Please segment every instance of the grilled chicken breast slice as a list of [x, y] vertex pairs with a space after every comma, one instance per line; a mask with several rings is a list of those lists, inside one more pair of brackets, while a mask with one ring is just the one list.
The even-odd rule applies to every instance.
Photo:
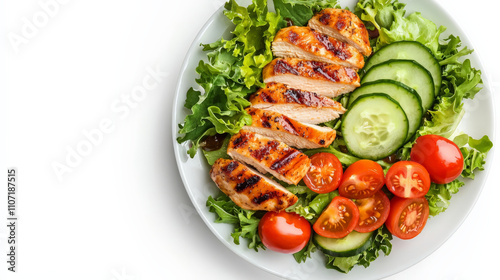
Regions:
[[309, 20], [308, 25], [311, 29], [337, 39], [348, 43], [357, 48], [363, 55], [368, 56], [371, 54], [372, 50], [370, 46], [368, 31], [360, 19], [353, 13], [347, 10], [330, 8], [323, 10], [314, 16]]
[[322, 62], [292, 58], [276, 58], [264, 67], [263, 72], [263, 78], [265, 83], [272, 82], [276, 82], [285, 84], [293, 88], [314, 92], [318, 94], [330, 97], [335, 97], [342, 94], [353, 91], [355, 88], [360, 86], [360, 79], [357, 73], [354, 69], [338, 65], [330, 64]]
[[232, 136], [229, 142], [227, 153], [234, 159], [248, 164], [254, 167], [259, 171], [264, 174], [268, 172], [280, 180], [290, 184], [296, 185], [306, 174], [310, 166], [310, 160], [306, 155], [282, 142], [242, 129], [240, 132]]
[[283, 114], [297, 121], [313, 124], [318, 124], [333, 120], [337, 118], [347, 110], [338, 102], [315, 93], [287, 87], [287, 86], [281, 83], [276, 83], [267, 83], [265, 87], [260, 89], [250, 97], [251, 106], [257, 108], [275, 112]]
[[243, 209], [252, 210], [278, 211], [283, 210], [296, 203], [298, 199], [296, 195], [293, 194], [273, 180], [263, 176], [254, 170], [235, 160], [222, 159], [218, 159], [211, 168], [210, 173], [211, 178], [222, 192], [229, 196], [234, 203]]
[[280, 30], [277, 34], [272, 44], [272, 48], [273, 54], [277, 57], [285, 57], [298, 58], [323, 62], [327, 63], [336, 64], [357, 69], [364, 67], [364, 57], [356, 48], [344, 42], [313, 30], [308, 27], [291, 26]]
[[329, 146], [334, 140], [336, 136], [336, 131], [328, 127], [321, 127], [316, 125], [303, 123], [290, 118], [285, 115], [271, 111], [262, 110], [257, 108], [249, 107], [246, 110], [252, 118], [252, 125], [243, 127], [243, 129], [257, 133], [283, 142], [288, 145], [300, 149], [311, 149], [325, 147]]

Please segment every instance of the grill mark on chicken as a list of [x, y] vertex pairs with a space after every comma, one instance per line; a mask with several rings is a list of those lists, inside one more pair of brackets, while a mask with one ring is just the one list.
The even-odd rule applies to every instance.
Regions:
[[253, 186], [258, 183], [261, 179], [261, 177], [257, 175], [255, 175], [247, 179], [241, 183], [238, 183], [235, 188], [236, 192], [241, 192], [248, 188]]
[[[263, 176], [256, 171], [234, 160], [222, 159], [217, 159], [210, 170], [210, 176], [220, 190], [230, 197], [234, 203], [243, 209], [251, 210], [280, 211], [296, 203], [298, 199], [296, 195], [293, 194], [273, 180]], [[224, 171], [236, 166], [237, 167], [228, 173]], [[232, 167], [228, 168], [230, 164]]]
[[272, 127], [268, 119], [264, 119], [263, 117], [262, 122], [262, 126], [266, 128], [270, 128]]
[[[278, 196], [277, 192], [273, 191], [272, 192], [264, 193], [263, 193], [258, 196], [254, 198], [253, 198], [252, 202], [256, 204], [261, 204], [266, 201], [270, 199], [274, 198]], [[284, 201], [280, 200], [279, 199], [278, 204], [282, 204], [283, 202]]]
[[353, 46], [366, 56], [369, 56], [372, 52], [369, 41], [369, 33], [362, 21], [354, 14], [347, 10], [327, 8], [315, 15], [309, 22], [308, 26], [312, 29], [345, 42]]
[[[357, 83], [359, 87], [359, 77], [354, 69], [337, 65], [330, 64], [322, 62], [299, 59], [287, 58], [289, 59], [283, 59], [277, 58], [265, 67], [264, 70], [265, 75], [289, 74], [306, 77], [313, 79], [321, 79], [336, 83], [340, 82], [345, 83]], [[272, 67], [271, 73], [265, 68]], [[265, 76], [263, 80], [267, 80]]]
[[354, 47], [343, 41], [314, 30], [309, 27], [302, 27], [295, 26], [281, 29], [276, 35], [272, 45], [273, 54], [277, 57], [292, 57], [318, 61], [328, 63], [337, 64], [358, 69], [364, 67], [364, 60], [362, 54]]
[[274, 70], [275, 72], [284, 74], [288, 73], [296, 75], [299, 75], [299, 71], [283, 60], [277, 60], [275, 66], [274, 65]]
[[[327, 97], [319, 95], [313, 92], [288, 87], [282, 83], [270, 82], [265, 87], [260, 89], [249, 98], [253, 108], [258, 108], [283, 114], [292, 119], [301, 122], [315, 124], [326, 122], [338, 118], [341, 113], [342, 115], [345, 111], [341, 104]], [[260, 116], [257, 118], [252, 117], [255, 123], [256, 119], [259, 123], [263, 122], [262, 126], [268, 126]], [[272, 127], [275, 126], [271, 119], [267, 119]], [[254, 113], [252, 111], [248, 113]]]
[[329, 105], [333, 106], [336, 105], [341, 110], [341, 106], [334, 101], [328, 98], [326, 98], [315, 93], [293, 88], [289, 88], [282, 84], [271, 82], [272, 83], [267, 83], [265, 88], [259, 90], [253, 97], [259, 96], [259, 97], [263, 102], [270, 103], [274, 104], [280, 101], [272, 97], [275, 93], [277, 98], [281, 91], [287, 103], [294, 103], [311, 107], [321, 107]]
[[239, 134], [241, 135], [233, 140], [233, 144], [235, 148], [238, 148], [242, 146], [246, 145], [247, 141], [248, 143], [249, 138], [248, 134]]
[[288, 117], [284, 116], [282, 116], [278, 121], [286, 131], [294, 135], [299, 135], [298, 131], [297, 130], [293, 124]]
[[273, 99], [271, 95], [267, 92], [266, 91], [262, 91], [260, 94], [261, 99], [265, 102], [268, 103], [277, 103], [277, 100]]
[[230, 162], [227, 166], [223, 167], [223, 171], [228, 174], [235, 170], [239, 165], [239, 163], [235, 161], [231, 161], [233, 162]]
[[[252, 125], [243, 127], [243, 129], [283, 142], [288, 145], [299, 149], [308, 148], [308, 149], [324, 147], [332, 143], [336, 135], [335, 130], [301, 122], [294, 119], [285, 114], [276, 112], [271, 110], [265, 110], [253, 107], [245, 109], [248, 114], [252, 116]], [[253, 150], [260, 149], [260, 146], [259, 146]]]
[[291, 102], [303, 105], [317, 107], [321, 105], [323, 100], [322, 98], [315, 93], [311, 92], [307, 92], [296, 89], [288, 88], [284, 94], [285, 97], [287, 102]]
[[321, 15], [318, 20], [323, 24], [326, 25], [328, 25], [330, 21], [330, 14], [325, 13], [321, 13]]
[[345, 68], [346, 72], [346, 74], [350, 79], [354, 79], [356, 78], [358, 74], [357, 73], [354, 69], [349, 68]]
[[295, 44], [297, 41], [299, 37], [300, 36], [296, 33], [292, 31], [293, 32], [289, 32], [288, 36], [288, 40], [289, 39], [291, 43]]
[[313, 31], [313, 33], [318, 41], [325, 46], [326, 49], [331, 52], [338, 58], [342, 60], [346, 60], [352, 57], [352, 55], [348, 50], [348, 45], [344, 42], [339, 41], [335, 44], [332, 43], [329, 36]]
[[278, 141], [266, 136], [242, 128], [239, 133], [231, 137], [238, 138], [243, 134], [247, 134], [250, 139], [245, 145], [235, 149], [232, 139], [227, 147], [227, 154], [234, 159], [251, 165], [264, 174], [268, 172], [279, 179], [290, 184], [297, 184], [305, 175], [310, 166], [310, 159], [304, 154], [298, 150], [291, 147], [282, 142]]
[[298, 150], [292, 149], [286, 154], [286, 155], [280, 158], [273, 163], [270, 167], [272, 170], [276, 170], [280, 169], [285, 166], [287, 166], [290, 162], [291, 161], [298, 156], [299, 156], [300, 152]]
[[340, 81], [339, 77], [338, 76], [338, 72], [336, 71], [324, 71], [326, 70], [323, 66], [323, 65], [317, 65], [313, 66], [313, 71], [320, 74], [328, 80], [333, 81], [331, 82], [336, 82]]
[[342, 17], [339, 17], [336, 23], [336, 28], [339, 30], [343, 30], [347, 25], [346, 18]]
[[278, 141], [273, 140], [268, 142], [267, 141], [267, 145], [262, 147], [259, 149], [252, 151], [251, 154], [252, 156], [260, 161], [270, 154], [271, 151], [275, 150], [279, 143]]

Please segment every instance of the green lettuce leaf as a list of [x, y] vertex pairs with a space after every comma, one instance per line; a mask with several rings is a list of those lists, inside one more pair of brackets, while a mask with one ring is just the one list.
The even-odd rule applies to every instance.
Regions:
[[450, 200], [453, 194], [456, 194], [459, 190], [465, 183], [457, 179], [447, 184], [439, 184], [431, 183], [430, 189], [425, 196], [429, 203], [429, 213], [431, 216], [435, 216], [444, 211], [448, 208], [450, 204]]
[[209, 209], [209, 211], [216, 214], [216, 223], [225, 223], [234, 225], [234, 229], [231, 235], [235, 244], [240, 244], [240, 238], [248, 239], [248, 248], [257, 251], [265, 248], [258, 234], [258, 225], [260, 221], [260, 217], [257, 217], [258, 212], [242, 209], [235, 204], [228, 196], [221, 194], [215, 199], [209, 196], [206, 204]]
[[317, 249], [313, 242], [312, 241], [312, 236], [311, 234], [311, 238], [308, 243], [302, 250], [298, 252], [293, 254], [294, 258], [298, 264], [306, 261], [309, 258], [311, 258], [311, 254], [317, 250]]
[[318, 194], [312, 191], [308, 187], [301, 185], [295, 186], [286, 186], [287, 190], [298, 196], [298, 201], [293, 205], [286, 209], [287, 212], [294, 212], [300, 215], [309, 220], [311, 220], [315, 217], [316, 213], [312, 211], [312, 209], [308, 206], [311, 202]]
[[423, 44], [431, 50], [436, 56], [438, 55], [439, 39], [440, 34], [445, 31], [446, 28], [442, 26], [438, 27], [431, 21], [423, 17], [419, 12], [416, 12], [411, 14], [406, 18], [397, 13], [394, 14], [394, 21], [390, 29], [382, 28], [379, 32], [379, 37], [377, 42], [376, 49], [379, 49], [384, 46], [393, 42], [408, 40], [411, 41], [417, 41]]
[[375, 51], [388, 44], [394, 42], [407, 40], [412, 41], [417, 41], [428, 47], [438, 58], [440, 56], [439, 49], [439, 35], [444, 32], [446, 28], [442, 26], [438, 27], [431, 21], [425, 18], [418, 12], [413, 13], [405, 17], [406, 12], [404, 9], [405, 5], [397, 1], [385, 0], [360, 0], [355, 9], [355, 13], [364, 21], [368, 22], [372, 25], [379, 31], [379, 35], [374, 46]]
[[231, 39], [227, 40], [223, 38], [215, 42], [202, 45], [207, 54], [208, 61], [200, 61], [196, 69], [199, 76], [196, 81], [204, 91], [199, 91], [192, 88], [188, 90], [184, 107], [192, 111], [179, 126], [179, 132], [181, 136], [176, 140], [180, 143], [190, 141], [191, 145], [187, 153], [193, 158], [203, 137], [210, 135], [227, 133], [234, 134], [246, 125], [251, 124], [251, 118], [243, 109], [251, 104], [246, 98], [259, 87], [263, 85], [262, 76], [262, 68], [272, 60], [271, 44], [278, 29], [282, 18], [275, 13], [268, 12], [267, 0], [253, 0], [251, 5], [247, 7], [240, 6], [233, 0], [229, 0], [225, 5], [224, 15], [233, 22], [234, 26]]
[[306, 26], [310, 18], [316, 13], [326, 8], [341, 8], [338, 5], [337, 0], [273, 0], [274, 6], [276, 10], [283, 19], [282, 27], [287, 25], [287, 21], [291, 21], [293, 25], [300, 26]]
[[354, 13], [364, 21], [372, 24], [375, 28], [379, 30], [382, 28], [389, 29], [394, 21], [395, 16], [402, 17], [404, 16], [405, 12], [404, 8], [407, 4], [400, 3], [396, 0], [359, 0], [355, 8]]
[[[331, 201], [334, 197], [339, 195], [337, 190], [329, 193], [323, 194], [318, 194], [314, 193], [314, 199], [313, 195], [309, 195], [309, 198], [304, 199], [300, 200], [302, 196], [299, 196], [298, 202], [291, 206], [286, 209], [287, 212], [294, 212], [302, 216], [306, 219], [313, 223], [315, 222], [326, 206], [328, 206]], [[313, 193], [312, 191], [309, 192]]]
[[488, 151], [492, 148], [493, 144], [487, 135], [484, 136], [480, 139], [475, 139], [465, 134], [461, 134], [453, 140], [460, 148], [462, 154], [464, 158], [464, 167], [461, 176], [467, 178], [474, 179], [475, 177], [474, 170], [484, 170], [485, 161]]

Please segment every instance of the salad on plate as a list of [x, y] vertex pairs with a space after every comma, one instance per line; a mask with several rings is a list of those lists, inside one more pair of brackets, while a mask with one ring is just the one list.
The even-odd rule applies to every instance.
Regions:
[[298, 263], [306, 262], [316, 250], [325, 256], [325, 267], [347, 273], [355, 266], [367, 267], [382, 254], [390, 255], [393, 237], [406, 240], [414, 238], [424, 231], [428, 218], [436, 216], [448, 208], [454, 195], [484, 167], [487, 154], [493, 145], [487, 135], [476, 139], [457, 129], [465, 113], [464, 102], [482, 92], [481, 70], [474, 68], [467, 56], [473, 51], [462, 45], [459, 37], [452, 35], [442, 38], [445, 27], [437, 25], [417, 12], [406, 15], [405, 4], [395, 0], [361, 0], [351, 9], [341, 7], [337, 1], [272, 0], [272, 10], [266, 0], [255, 0], [246, 8], [233, 0], [225, 4], [224, 14], [233, 24], [230, 37], [201, 45], [207, 57], [196, 66], [198, 89], [189, 88], [184, 105], [190, 112], [179, 126], [179, 143], [189, 142], [188, 154], [192, 157], [201, 152], [211, 167], [208, 173], [221, 193], [207, 198], [206, 207], [216, 215], [215, 223], [233, 224], [232, 237], [236, 245], [245, 238], [249, 248], [258, 252], [266, 249], [292, 255]]

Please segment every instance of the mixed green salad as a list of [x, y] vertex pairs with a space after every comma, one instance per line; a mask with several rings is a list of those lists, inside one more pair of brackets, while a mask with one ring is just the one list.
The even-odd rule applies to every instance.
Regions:
[[[220, 158], [229, 158], [226, 152], [229, 136], [238, 132], [243, 126], [251, 124], [252, 118], [243, 110], [251, 104], [247, 98], [259, 88], [263, 87], [262, 70], [273, 58], [271, 44], [277, 31], [289, 25], [305, 26], [314, 14], [326, 8], [341, 8], [337, 1], [319, 0], [273, 0], [275, 12], [269, 11], [266, 0], [255, 0], [247, 7], [239, 6], [235, 0], [229, 0], [225, 5], [224, 15], [235, 25], [231, 38], [222, 38], [215, 42], [202, 45], [208, 59], [200, 61], [196, 69], [200, 77], [195, 81], [203, 88], [203, 92], [190, 88], [184, 105], [191, 112], [179, 126], [179, 144], [188, 141], [192, 144], [188, 152], [192, 158], [202, 147], [210, 146], [206, 139], [219, 143], [214, 147], [201, 150], [210, 165]], [[417, 12], [406, 15], [405, 4], [395, 0], [360, 0], [352, 10], [364, 23], [370, 34], [370, 43], [375, 53], [391, 44], [404, 41], [415, 41], [429, 48], [437, 63], [441, 83], [436, 83], [430, 106], [424, 109], [414, 132], [392, 153], [398, 160], [377, 160], [386, 172], [396, 161], [410, 159], [411, 148], [419, 136], [432, 134], [450, 139], [459, 147], [464, 159], [464, 167], [459, 178], [444, 184], [431, 183], [430, 189], [425, 196], [429, 205], [429, 214], [434, 217], [448, 208], [453, 194], [457, 193], [464, 184], [464, 178], [473, 179], [476, 171], [484, 169], [486, 156], [493, 144], [487, 136], [476, 139], [456, 130], [464, 114], [464, 100], [474, 98], [481, 90], [481, 71], [473, 67], [467, 56], [473, 51], [462, 45], [459, 37], [452, 35], [442, 38], [445, 27], [437, 25]], [[223, 193], [216, 197], [208, 197], [207, 206], [216, 216], [215, 222], [235, 225], [232, 235], [235, 244], [239, 244], [241, 238], [248, 240], [248, 248], [256, 250], [266, 249], [258, 234], [259, 222], [265, 213], [241, 209]], [[374, 232], [373, 242], [358, 255], [347, 257], [334, 257], [326, 254], [326, 267], [346, 273], [356, 265], [367, 267], [382, 253], [388, 255], [391, 251], [392, 234], [383, 225]], [[337, 194], [336, 192], [321, 194], [311, 191], [305, 184], [291, 185], [279, 182], [298, 197], [299, 201], [285, 211], [298, 214], [313, 223]], [[342, 118], [323, 124], [337, 130], [337, 139], [327, 148], [303, 151], [308, 155], [324, 152], [334, 154], [345, 168], [361, 159], [347, 149], [343, 133], [346, 124]], [[303, 249], [293, 255], [297, 262], [305, 262], [317, 248], [314, 242], [309, 242]], [[336, 99], [347, 108], [351, 107], [350, 93]], [[363, 68], [359, 75], [367, 75]], [[365, 67], [371, 67], [369, 59]]]

